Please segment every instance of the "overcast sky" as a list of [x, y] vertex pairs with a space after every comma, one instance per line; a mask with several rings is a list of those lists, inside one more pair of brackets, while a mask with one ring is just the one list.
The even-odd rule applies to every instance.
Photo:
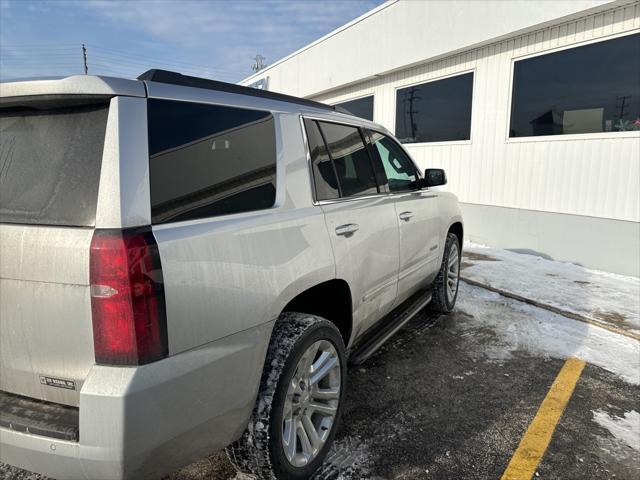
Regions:
[[184, 1], [162, 0], [88, 0], [84, 1], [64, 0], [37, 1], [17, 0], [0, 0], [0, 76], [3, 80], [41, 76], [61, 76], [82, 73], [82, 42], [87, 46], [89, 73], [133, 77], [150, 68], [167, 68], [185, 73], [235, 82], [251, 74], [251, 66], [256, 53], [266, 57], [266, 64], [272, 63], [381, 4], [383, 0], [276, 1], [272, 0], [192, 0]]

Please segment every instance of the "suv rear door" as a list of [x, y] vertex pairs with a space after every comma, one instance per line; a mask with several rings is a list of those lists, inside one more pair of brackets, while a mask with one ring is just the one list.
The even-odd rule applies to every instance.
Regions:
[[398, 293], [397, 304], [401, 303], [420, 288], [432, 281], [439, 267], [439, 234], [441, 227], [438, 212], [437, 193], [429, 190], [415, 190], [414, 182], [420, 178], [419, 172], [412, 160], [398, 144], [390, 137], [381, 133], [370, 131], [368, 133], [371, 140], [374, 161], [381, 163], [388, 181], [388, 188], [395, 201], [396, 216], [399, 227], [400, 262], [398, 276]]
[[354, 338], [391, 310], [396, 299], [399, 248], [398, 243], [398, 226], [393, 198], [382, 194], [376, 180], [376, 174], [360, 129], [354, 126], [304, 119], [311, 159], [317, 200], [324, 212], [336, 262], [336, 277], [347, 281], [351, 287], [354, 322]]
[[77, 405], [82, 382], [94, 362], [89, 285], [89, 250], [95, 222], [101, 165], [109, 105], [109, 98], [79, 101], [77, 96], [72, 104], [59, 98], [52, 102], [26, 104], [0, 109], [0, 390], [59, 403]]

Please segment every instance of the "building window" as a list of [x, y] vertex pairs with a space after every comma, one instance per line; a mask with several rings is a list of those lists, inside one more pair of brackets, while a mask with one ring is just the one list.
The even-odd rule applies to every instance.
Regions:
[[403, 143], [435, 142], [469, 140], [470, 138], [473, 85], [473, 72], [396, 90], [396, 124], [395, 135]]
[[336, 107], [340, 107], [348, 111], [354, 115], [365, 119], [373, 121], [373, 95], [365, 97], [336, 104], [335, 105]]
[[150, 163], [150, 185], [152, 220], [154, 224], [195, 219], [269, 208], [274, 205], [276, 192], [276, 149], [274, 119], [271, 112], [185, 102], [148, 99], [148, 128]]
[[619, 38], [521, 60], [515, 61], [511, 110], [510, 137], [575, 134], [640, 130], [640, 33]]

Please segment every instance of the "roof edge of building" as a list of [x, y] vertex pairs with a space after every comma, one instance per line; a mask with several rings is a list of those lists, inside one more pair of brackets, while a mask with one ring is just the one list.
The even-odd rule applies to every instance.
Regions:
[[509, 38], [517, 38], [555, 25], [559, 26], [563, 24], [572, 22], [580, 18], [616, 9], [628, 4], [632, 4], [637, 2], [637, 0], [612, 0], [607, 3], [596, 6], [574, 13], [543, 22], [479, 42], [424, 59], [405, 65], [391, 69], [372, 75], [362, 77], [341, 85], [333, 86], [324, 90], [306, 96], [303, 98], [314, 98], [320, 96], [358, 84], [378, 78], [387, 76], [397, 72], [407, 70], [438, 61], [438, 60], [460, 54], [464, 52], [476, 50], [494, 44], [499, 43]]
[[256, 77], [260, 77], [273, 68], [307, 50], [319, 44], [357, 24], [369, 17], [381, 11], [398, 2], [400, 0], [387, 0], [382, 4], [356, 18], [321, 37], [318, 39], [306, 45], [262, 69], [243, 79], [238, 82], [240, 85], [250, 81]]

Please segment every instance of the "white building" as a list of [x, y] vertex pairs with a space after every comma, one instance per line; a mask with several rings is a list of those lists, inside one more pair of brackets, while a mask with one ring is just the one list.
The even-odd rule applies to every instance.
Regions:
[[245, 85], [260, 83], [268, 89], [334, 104], [359, 100], [343, 105], [384, 125], [399, 137], [420, 167], [444, 167], [450, 183], [446, 187], [458, 195], [466, 219], [465, 237], [475, 242], [542, 255], [603, 270], [640, 276], [640, 120], [640, 38], [640, 4], [637, 0], [479, 1], [398, 1], [392, 0], [244, 80]]

